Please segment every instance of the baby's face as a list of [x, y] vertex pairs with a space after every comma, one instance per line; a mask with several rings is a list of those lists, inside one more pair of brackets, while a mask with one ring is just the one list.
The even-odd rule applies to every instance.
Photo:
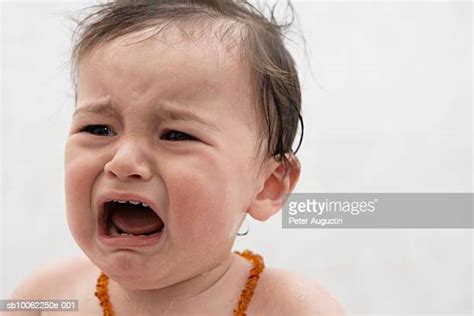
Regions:
[[[182, 41], [168, 45], [156, 39], [125, 46], [150, 34], [141, 32], [117, 39], [95, 50], [79, 64], [79, 72], [76, 110], [65, 150], [65, 182], [68, 222], [73, 235], [80, 247], [99, 268], [116, 280], [135, 288], [147, 288], [158, 284], [163, 286], [181, 281], [212, 268], [229, 254], [240, 223], [256, 193], [257, 181], [256, 145], [259, 129], [250, 91], [248, 70], [232, 55], [225, 52], [223, 46], [216, 41], [189, 43]], [[164, 223], [159, 239], [140, 247], [124, 242], [106, 242], [98, 236], [101, 230], [100, 218], [103, 206], [99, 202], [119, 194], [145, 197]]]

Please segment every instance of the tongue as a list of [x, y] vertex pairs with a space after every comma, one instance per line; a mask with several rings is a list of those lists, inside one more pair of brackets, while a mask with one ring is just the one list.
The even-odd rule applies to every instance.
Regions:
[[126, 204], [116, 204], [111, 218], [114, 224], [122, 231], [129, 234], [138, 235], [145, 235], [152, 234], [159, 231], [163, 226], [164, 224], [156, 213], [147, 207], [125, 203]]

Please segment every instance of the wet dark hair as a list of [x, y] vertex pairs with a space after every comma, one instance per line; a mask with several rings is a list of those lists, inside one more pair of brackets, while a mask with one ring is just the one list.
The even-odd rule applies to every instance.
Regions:
[[[293, 14], [290, 23], [278, 24], [275, 17], [276, 3], [271, 9], [268, 20], [261, 11], [246, 1], [234, 0], [119, 0], [112, 2], [96, 5], [85, 9], [92, 10], [83, 18], [71, 17], [76, 26], [73, 34], [72, 67], [72, 75], [74, 87], [77, 92], [77, 70], [80, 60], [95, 48], [121, 36], [154, 27], [160, 32], [168, 26], [192, 26], [201, 25], [203, 30], [202, 34], [210, 34], [208, 27], [216, 26], [220, 21], [224, 22], [216, 32], [221, 40], [238, 46], [241, 56], [249, 66], [251, 74], [251, 86], [257, 105], [257, 111], [262, 130], [258, 148], [260, 153], [262, 142], [266, 141], [266, 147], [262, 162], [267, 158], [273, 157], [283, 163], [286, 171], [290, 165], [286, 154], [296, 154], [302, 143], [304, 126], [301, 111], [301, 95], [300, 84], [294, 60], [284, 44], [285, 32], [294, 22], [295, 14], [290, 0], [287, 6]], [[297, 133], [299, 121], [301, 125], [300, 140], [294, 152], [292, 146]]]

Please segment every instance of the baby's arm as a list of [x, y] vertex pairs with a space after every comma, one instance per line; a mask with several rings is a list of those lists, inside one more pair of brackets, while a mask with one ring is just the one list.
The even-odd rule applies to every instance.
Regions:
[[[44, 280], [45, 266], [37, 269], [28, 275], [16, 288], [9, 298], [13, 300], [30, 300], [41, 299], [41, 284]], [[1, 315], [16, 316], [40, 316], [42, 312], [38, 311], [13, 311], [11, 312], [5, 312]]]
[[[76, 267], [82, 263], [85, 259], [75, 258], [67, 258], [58, 260], [39, 267], [32, 272], [19, 284], [9, 298], [9, 299], [22, 300], [42, 300], [61, 299], [56, 297], [59, 289], [66, 283], [68, 282], [68, 276], [75, 273]], [[0, 315], [8, 316], [41, 316], [41, 311], [34, 311], [22, 312], [16, 311], [14, 312], [5, 312]]]

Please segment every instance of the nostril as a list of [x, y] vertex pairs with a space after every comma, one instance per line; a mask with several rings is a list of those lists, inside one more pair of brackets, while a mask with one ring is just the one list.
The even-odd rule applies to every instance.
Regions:
[[109, 161], [104, 167], [104, 172], [108, 177], [113, 178], [117, 178], [123, 181], [127, 181], [128, 179], [143, 180], [148, 180], [152, 174], [151, 169], [143, 165], [137, 165], [136, 163], [130, 162], [129, 158], [128, 162], [119, 164], [115, 161]]

